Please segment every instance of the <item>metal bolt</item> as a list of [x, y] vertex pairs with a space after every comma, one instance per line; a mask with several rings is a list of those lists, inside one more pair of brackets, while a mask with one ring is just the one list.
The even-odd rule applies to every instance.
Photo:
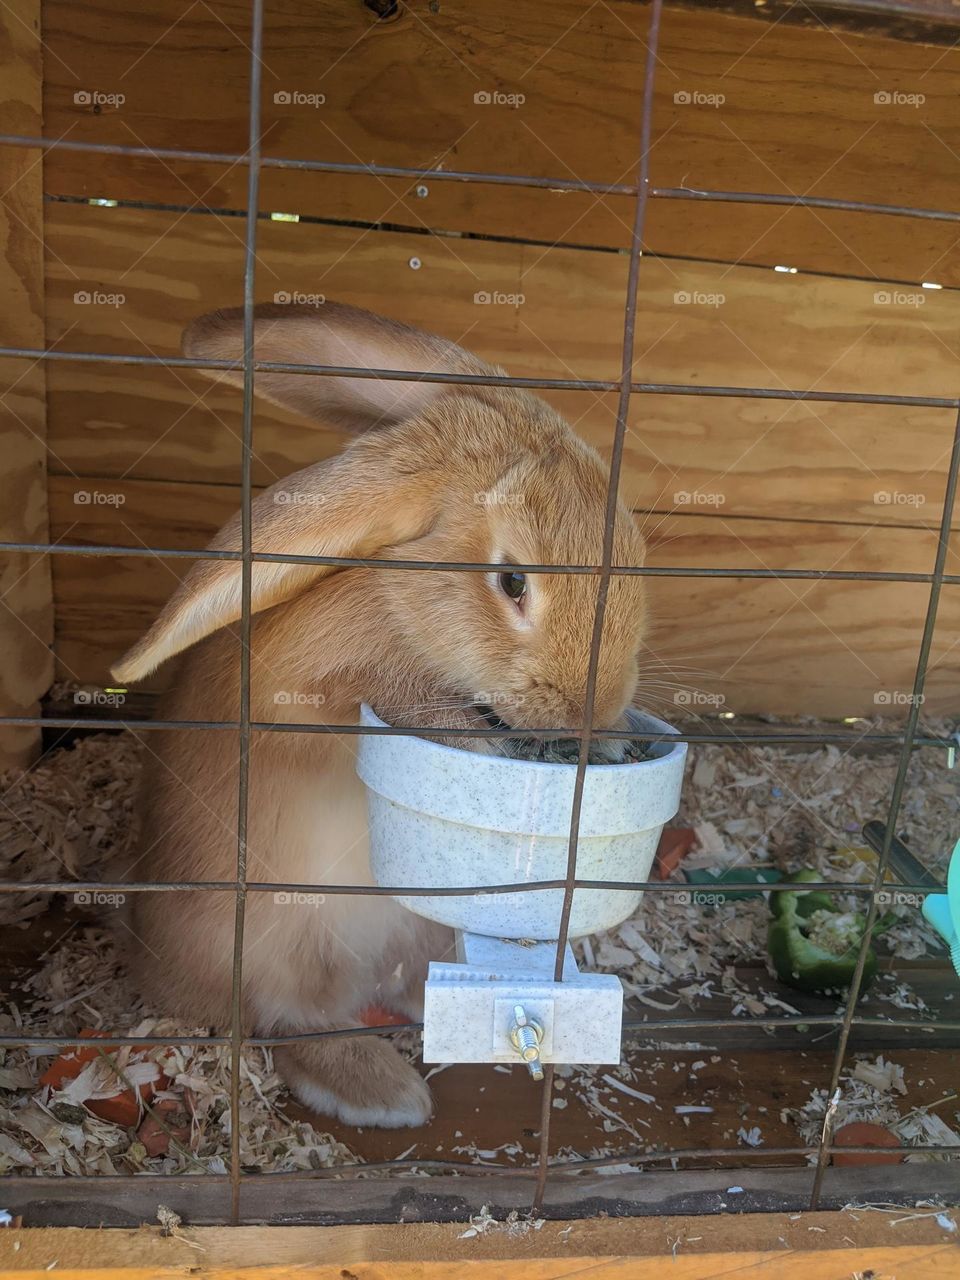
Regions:
[[540, 1055], [540, 1047], [543, 1037], [543, 1029], [539, 1023], [527, 1019], [524, 1009], [519, 1003], [514, 1010], [515, 1023], [510, 1033], [511, 1042], [517, 1050], [521, 1059], [527, 1066], [534, 1080], [542, 1080], [544, 1076]]
[[418, 198], [425, 199], [429, 194], [429, 187], [425, 184], [421, 183], [416, 186], [415, 190], [415, 194]]
[[417, 257], [411, 257], [408, 264], [410, 268], [414, 270], [418, 270], [421, 268], [422, 264], [421, 260]]
[[539, 1041], [533, 1028], [528, 1025], [517, 1030], [516, 1038], [517, 1048], [523, 1060], [528, 1062], [539, 1056]]

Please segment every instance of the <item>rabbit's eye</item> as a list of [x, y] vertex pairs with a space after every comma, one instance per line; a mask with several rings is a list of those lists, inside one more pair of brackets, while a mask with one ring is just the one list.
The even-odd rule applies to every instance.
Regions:
[[500, 573], [498, 579], [500, 588], [508, 597], [516, 602], [521, 601], [526, 593], [526, 574], [508, 571]]

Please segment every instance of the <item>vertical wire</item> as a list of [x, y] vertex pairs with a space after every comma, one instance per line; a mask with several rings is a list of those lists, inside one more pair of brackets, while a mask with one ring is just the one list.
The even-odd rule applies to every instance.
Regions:
[[[844, 1063], [878, 906], [878, 894], [884, 883], [922, 704], [928, 664], [934, 635], [949, 543], [960, 468], [960, 413], [955, 425], [938, 538], [938, 544], [914, 681], [911, 703], [890, 801], [882, 846], [878, 856], [873, 888], [866, 916], [866, 926], [848, 996], [835, 1054], [827, 1097], [828, 1103], [837, 1093]], [[829, 1126], [825, 1125], [821, 1137], [810, 1205], [811, 1210], [816, 1210], [819, 1204], [826, 1169], [831, 1150]]]
[[241, 475], [241, 565], [240, 681], [237, 842], [237, 874], [235, 890], [234, 946], [231, 985], [231, 1153], [230, 1164], [232, 1224], [239, 1225], [241, 1168], [240, 1157], [240, 1078], [242, 1058], [243, 1018], [242, 964], [246, 898], [250, 728], [250, 666], [252, 559], [252, 475], [254, 360], [254, 296], [260, 168], [260, 115], [262, 78], [263, 0], [251, 0], [251, 47], [249, 89], [249, 159], [244, 257], [243, 374]]
[[[554, 981], [561, 982], [575, 887], [579, 833], [583, 793], [593, 725], [600, 648], [611, 575], [620, 477], [631, 394], [639, 271], [649, 192], [649, 157], [657, 56], [663, 0], [652, 0], [647, 37], [635, 209], [631, 238], [625, 306], [617, 414], [608, 481], [604, 531], [595, 616], [589, 658], [582, 729], [572, 805], [567, 864], [554, 971]], [[538, 1212], [542, 1206], [549, 1169], [549, 1140], [554, 1072], [551, 1063], [544, 1070], [540, 1145], [532, 1211]]]

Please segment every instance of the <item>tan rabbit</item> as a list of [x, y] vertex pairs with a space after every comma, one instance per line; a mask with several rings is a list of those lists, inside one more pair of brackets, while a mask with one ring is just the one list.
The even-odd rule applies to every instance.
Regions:
[[[256, 375], [256, 392], [281, 406], [364, 433], [338, 457], [303, 469], [255, 497], [251, 533], [256, 552], [500, 564], [500, 572], [388, 570], [256, 562], [252, 572], [251, 714], [255, 721], [356, 723], [361, 699], [395, 724], [576, 729], [581, 722], [598, 580], [590, 575], [516, 573], [511, 564], [600, 562], [608, 469], [543, 401], [517, 389], [264, 373]], [[358, 1011], [375, 1002], [419, 1018], [426, 964], [447, 954], [452, 935], [382, 896], [322, 895], [323, 884], [370, 884], [364, 790], [353, 769], [356, 740], [352, 735], [273, 731], [251, 735], [247, 852], [249, 881], [322, 886], [312, 898], [272, 890], [248, 892], [243, 960], [243, 1022], [247, 1033], [280, 1035], [357, 1026]], [[142, 797], [144, 842], [125, 879], [232, 881], [236, 877], [238, 736], [234, 730], [145, 733], [148, 762]], [[205, 560], [195, 563], [150, 630], [114, 668], [115, 678], [129, 684], [186, 649], [158, 714], [169, 720], [236, 720], [239, 714], [241, 571], [236, 561]], [[134, 978], [161, 1010], [220, 1028], [229, 1023], [235, 897], [227, 891], [133, 893]], [[500, 373], [447, 341], [342, 304], [256, 307], [255, 355], [258, 360], [457, 373]], [[418, 1073], [387, 1040], [369, 1035], [294, 1044], [275, 1050], [275, 1062], [297, 1097], [317, 1110], [357, 1125], [418, 1126], [431, 1116], [431, 1094]], [[620, 728], [635, 691], [645, 620], [643, 581], [637, 576], [614, 576], [610, 586], [597, 686], [595, 725]], [[184, 351], [191, 357], [240, 359], [243, 312], [231, 309], [200, 318], [185, 332]], [[613, 562], [640, 565], [645, 547], [629, 511], [619, 508]], [[214, 538], [213, 549], [240, 549], [239, 515]], [[469, 740], [474, 750], [491, 750], [490, 740]]]

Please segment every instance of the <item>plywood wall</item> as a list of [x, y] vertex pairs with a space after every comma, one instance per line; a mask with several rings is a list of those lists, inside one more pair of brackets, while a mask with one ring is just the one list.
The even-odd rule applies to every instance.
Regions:
[[[648, 9], [636, 0], [518, 5], [511, 0], [407, 0], [397, 19], [382, 23], [358, 0], [279, 0], [264, 7], [264, 154], [346, 162], [516, 173], [618, 184], [635, 177]], [[658, 66], [650, 177], [655, 185], [815, 195], [947, 209], [956, 208], [956, 172], [948, 148], [957, 149], [956, 50], [731, 16], [703, 8], [666, 11]], [[244, 0], [185, 6], [174, 0], [157, 0], [149, 6], [46, 0], [46, 115], [50, 135], [131, 145], [245, 153], [249, 7]], [[672, 203], [654, 204], [647, 233], [650, 248], [693, 257], [802, 265], [845, 274], [907, 280], [931, 278], [957, 283], [956, 235], [950, 225], [847, 214]], [[412, 181], [264, 171], [264, 207], [330, 218], [355, 219], [582, 245], [626, 246], [633, 216], [628, 198], [486, 188], [438, 181], [419, 197]], [[50, 192], [235, 209], [244, 206], [244, 167], [89, 157], [61, 151], [48, 160], [47, 181]], [[125, 97], [121, 105], [76, 99], [77, 91]]]
[[[27, 152], [0, 149], [0, 335], [0, 345], [42, 346], [44, 338], [43, 293], [43, 214], [41, 170], [36, 157]], [[0, 541], [45, 542], [48, 536], [46, 478], [44, 369], [32, 361], [6, 360], [0, 368]], [[53, 618], [49, 562], [45, 557], [17, 554], [0, 554], [0, 714], [8, 716], [37, 715], [39, 697], [47, 690], [53, 676], [52, 642]], [[41, 67], [38, 0], [12, 0], [0, 10], [0, 62], [5, 67], [0, 94], [0, 111], [10, 130], [33, 134], [41, 128]], [[29, 764], [40, 747], [39, 728], [0, 726], [0, 769]]]
[[[409, 4], [398, 21], [380, 24], [359, 4], [271, 4], [265, 52], [267, 154], [518, 171], [621, 183], [633, 177], [646, 8], [623, 0], [600, 6], [486, 6]], [[922, 279], [956, 284], [955, 232], [947, 223], [654, 201], [641, 274], [636, 373], [645, 380], [956, 396], [960, 294], [920, 289]], [[306, 215], [299, 223], [261, 222], [257, 296], [303, 292], [347, 300], [439, 332], [522, 375], [615, 379], [619, 371], [629, 202], [611, 198], [434, 183], [419, 197], [410, 182], [264, 171], [264, 206]], [[634, 396], [621, 491], [648, 527], [654, 564], [929, 572], [954, 419], [950, 410]], [[943, 147], [960, 143], [951, 103], [960, 52], [668, 9], [655, 121], [654, 182], [955, 205]], [[61, 349], [174, 354], [182, 327], [200, 311], [241, 301], [243, 167], [55, 153], [46, 159], [47, 219], [47, 342]], [[845, 715], [904, 710], [876, 696], [910, 689], [926, 594], [922, 585], [718, 580], [654, 583], [655, 651], [678, 679], [740, 711]], [[61, 363], [47, 370], [54, 537], [175, 549], [200, 547], [237, 504], [240, 396], [188, 372]], [[48, 0], [47, 132], [130, 144], [244, 151], [245, 6], [156, 6], [146, 15], [107, 0], [98, 7], [100, 36], [89, 40], [89, 15]], [[110, 663], [151, 619], [183, 570], [183, 561], [56, 559], [57, 653], [63, 676], [102, 683]], [[262, 407], [255, 423], [255, 481], [260, 485], [338, 450], [338, 433]], [[930, 707], [958, 710], [960, 588], [946, 589], [934, 655]], [[616, 397], [571, 391], [545, 394], [601, 452], [610, 453]], [[886, 91], [923, 93], [924, 107], [874, 102]], [[98, 207], [69, 198], [95, 196], [167, 207]], [[719, 107], [674, 99], [685, 93], [725, 98]], [[284, 103], [282, 95], [324, 95], [323, 105]], [[485, 93], [524, 97], [518, 105], [473, 100]]]

